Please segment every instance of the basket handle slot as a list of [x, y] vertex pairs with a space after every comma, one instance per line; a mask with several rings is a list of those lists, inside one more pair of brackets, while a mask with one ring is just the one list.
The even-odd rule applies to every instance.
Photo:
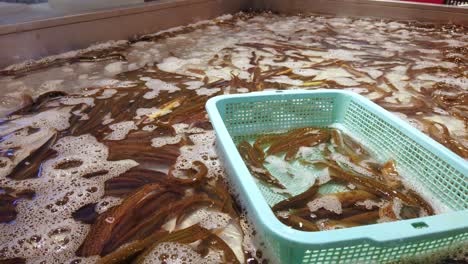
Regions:
[[414, 222], [416, 223], [411, 223], [411, 225], [416, 229], [420, 229], [427, 228], [430, 226], [428, 225], [424, 222]]

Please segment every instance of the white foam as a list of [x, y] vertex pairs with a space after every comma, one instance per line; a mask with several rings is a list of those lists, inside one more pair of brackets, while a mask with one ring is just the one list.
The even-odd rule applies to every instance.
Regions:
[[71, 116], [71, 107], [62, 107], [64, 108], [52, 109], [48, 110], [32, 115], [23, 116], [0, 125], [0, 136], [6, 135], [11, 133], [15, 131], [29, 126], [36, 128], [43, 128], [52, 129], [60, 131], [67, 129], [70, 125], [68, 120]]
[[42, 91], [48, 91], [61, 90], [64, 80], [48, 80], [41, 84], [42, 85], [38, 88]]
[[111, 113], [106, 114], [103, 118], [102, 125], [106, 125], [111, 123], [115, 120], [112, 118], [111, 117]]
[[233, 73], [234, 75], [236, 71], [229, 68], [222, 68], [218, 69], [214, 68], [209, 68], [209, 69], [205, 71], [205, 74], [208, 78], [210, 82], [216, 81], [221, 79], [226, 80], [230, 80], [232, 76]]
[[397, 218], [397, 219], [401, 219], [401, 217], [400, 215], [403, 204], [401, 200], [398, 198], [394, 198], [393, 201], [392, 206], [392, 210]]
[[467, 132], [466, 127], [466, 123], [459, 119], [455, 119], [450, 116], [440, 115], [431, 115], [423, 118], [425, 119], [440, 123], [446, 126], [452, 134], [462, 137], [466, 135]]
[[384, 206], [388, 203], [385, 201], [375, 201], [370, 199], [366, 199], [366, 200], [356, 202], [355, 204], [359, 206], [363, 206], [368, 210], [370, 210], [376, 207], [379, 208], [385, 207]]
[[159, 111], [160, 111], [160, 109], [155, 107], [150, 107], [152, 108], [138, 108], [136, 111], [136, 115], [135, 119], [141, 119], [142, 117], [150, 115]]
[[[215, 21], [220, 21], [229, 20], [233, 18], [234, 17], [230, 14], [224, 14], [226, 15], [222, 15], [212, 20], [203, 20], [187, 25], [187, 27], [197, 27], [203, 25], [215, 24]], [[180, 26], [178, 27], [176, 27], [170, 28], [166, 30], [160, 31], [156, 33], [145, 35], [146, 36], [157, 36], [161, 35], [165, 33], [174, 33], [182, 29], [184, 29], [184, 27]]]
[[147, 125], [142, 128], [143, 131], [147, 131], [149, 132], [153, 131], [158, 127], [155, 125], [149, 124], [151, 125]]
[[[169, 58], [165, 58], [162, 63], [157, 64], [158, 68], [164, 71], [171, 72], [177, 72], [177, 70], [181, 68], [184, 64], [189, 63], [193, 63], [193, 61], [189, 62], [186, 60], [181, 59], [174, 57], [167, 57]], [[195, 61], [198, 62], [200, 61]]]
[[279, 76], [276, 76], [269, 79], [267, 81], [271, 82], [275, 82], [279, 83], [292, 85], [295, 86], [301, 86], [305, 83], [301, 80], [298, 80], [292, 79], [287, 76], [283, 75]]
[[230, 222], [232, 218], [228, 214], [206, 208], [202, 208], [197, 210], [185, 219], [179, 228], [186, 228], [194, 224], [198, 224], [203, 227], [209, 230], [220, 229], [227, 227]]
[[139, 67], [140, 66], [136, 63], [132, 63], [128, 65], [127, 70], [129, 71], [133, 71], [138, 69]]
[[306, 159], [310, 159], [310, 157], [317, 155], [317, 148], [315, 147], [309, 147], [301, 146], [298, 151], [296, 156], [300, 158]]
[[[84, 96], [89, 96], [97, 94], [99, 91], [99, 89], [97, 88], [84, 88], [86, 89], [81, 89], [81, 94]], [[79, 79], [81, 79], [80, 77]]]
[[[296, 61], [288, 60], [284, 62], [275, 62], [275, 57], [271, 56], [265, 58], [262, 62], [266, 65], [276, 66], [281, 67], [285, 67], [293, 69], [300, 68], [308, 68], [312, 66], [313, 62], [300, 61]], [[302, 53], [305, 54], [305, 52]]]
[[14, 90], [12, 89], [18, 90], [22, 90], [28, 86], [22, 81], [18, 80], [9, 80], [6, 85], [6, 87], [10, 90]]
[[194, 90], [200, 88], [203, 84], [204, 86], [204, 83], [200, 81], [189, 81], [191, 82], [186, 82], [183, 84], [187, 85], [187, 89], [192, 90]]
[[101, 214], [105, 212], [111, 208], [115, 206], [120, 205], [123, 200], [123, 199], [119, 197], [107, 196], [102, 198], [101, 198], [99, 202], [97, 204], [95, 208], [95, 211], [99, 214]]
[[346, 50], [340, 49], [329, 49], [327, 53], [323, 57], [326, 59], [337, 59], [347, 61], [356, 61], [360, 59], [358, 58], [354, 57], [357, 55], [363, 55], [367, 54], [365, 52], [355, 51]]
[[97, 80], [92, 82], [93, 83], [89, 84], [98, 87], [113, 88], [117, 89], [118, 88], [127, 88], [134, 87], [138, 85], [138, 83], [133, 81], [123, 81], [112, 79], [110, 79], [106, 78], [102, 79], [99, 77], [97, 77]]
[[237, 92], [240, 93], [248, 93], [250, 90], [247, 88], [237, 88]]
[[[91, 51], [102, 50], [119, 46], [125, 45], [129, 42], [125, 40], [120, 40], [116, 41], [109, 41], [104, 43], [100, 43], [92, 45], [85, 49], [77, 50], [64, 53], [57, 55], [50, 56], [36, 61], [27, 61], [17, 64], [11, 65], [5, 68], [7, 70], [12, 70], [21, 69], [36, 64], [40, 64], [47, 63], [54, 60], [64, 58], [72, 58]], [[79, 63], [82, 64], [84, 63]]]
[[410, 118], [405, 114], [396, 112], [392, 112], [401, 119], [407, 122], [414, 127], [420, 130], [420, 131], [424, 131], [425, 130], [425, 126], [421, 122], [416, 119], [412, 118]]
[[328, 69], [321, 70], [318, 74], [313, 80], [324, 80], [342, 77], [347, 77], [352, 78], [353, 76], [352, 74], [345, 70], [341, 68], [326, 68]]
[[127, 63], [126, 62], [118, 61], [117, 62], [113, 62], [105, 66], [105, 70], [106, 74], [115, 75], [122, 72], [124, 69], [123, 65]]
[[[106, 79], [100, 79], [100, 77], [96, 77], [97, 80], [92, 82], [92, 84], [98, 87], [113, 87], [118, 85], [119, 81], [119, 80], [104, 78]], [[91, 79], [93, 77], [91, 77], [87, 79]]]
[[222, 90], [219, 88], [206, 88], [202, 87], [204, 88], [200, 88], [196, 90], [197, 95], [203, 96], [202, 95], [210, 96], [217, 93]]
[[360, 94], [365, 93], [366, 93], [369, 91], [365, 88], [353, 87], [351, 88], [343, 88], [344, 90], [349, 91]]
[[392, 84], [400, 91], [404, 91], [407, 84], [408, 77], [406, 73], [407, 67], [399, 66], [392, 69], [394, 69], [394, 70], [385, 74], [385, 76], [389, 81]]
[[116, 95], [117, 91], [116, 89], [104, 89], [101, 95], [96, 98], [99, 99], [106, 99], [111, 98], [115, 93]]
[[406, 172], [404, 171], [399, 171], [402, 176], [401, 178], [402, 182], [405, 187], [405, 188], [413, 190], [427, 202], [430, 204], [433, 209], [435, 214], [440, 214], [450, 212], [454, 211], [450, 207], [442, 202], [436, 197], [419, 181], [418, 180], [411, 177], [405, 177]]
[[109, 126], [109, 127], [112, 131], [107, 137], [106, 135], [106, 140], [121, 140], [125, 139], [129, 132], [133, 130], [137, 130], [138, 128], [134, 122], [135, 121], [125, 121], [117, 123], [116, 123]]
[[218, 158], [216, 151], [214, 147], [215, 138], [216, 138], [214, 131], [206, 131], [191, 135], [189, 137], [195, 145], [187, 145], [180, 148], [181, 153], [176, 162], [175, 166], [174, 175], [183, 175], [183, 171], [192, 168], [193, 161], [199, 161], [203, 162], [208, 169], [207, 178], [224, 178], [225, 176], [224, 169]]
[[170, 145], [179, 143], [183, 137], [183, 135], [177, 135], [173, 137], [168, 136], [164, 137], [160, 137], [154, 138], [152, 140], [152, 146], [156, 148], [162, 147], [166, 145]]
[[369, 177], [373, 177], [374, 175], [369, 171], [362, 167], [357, 165], [352, 162], [351, 162], [350, 158], [341, 154], [337, 153], [332, 153], [330, 158], [340, 163], [344, 163], [345, 164], [353, 170], [358, 173]]
[[445, 39], [443, 40], [431, 40], [434, 42], [443, 42], [447, 44], [447, 46], [452, 47], [461, 47], [467, 44], [466, 43], [466, 42], [461, 41], [456, 39]]
[[326, 195], [315, 199], [307, 204], [308, 207], [311, 212], [315, 212], [319, 209], [323, 208], [331, 212], [333, 212], [337, 214], [341, 214], [342, 212], [342, 206], [340, 201], [336, 196], [332, 195]]
[[[104, 193], [104, 182], [139, 164], [131, 160], [107, 161], [108, 153], [106, 146], [99, 142], [89, 134], [77, 137], [63, 137], [52, 148], [58, 152], [57, 157], [45, 161], [42, 165], [39, 177], [22, 181], [16, 181], [1, 177], [0, 182], [2, 186], [20, 189], [31, 189], [37, 194], [33, 200], [22, 200], [17, 205], [18, 214], [14, 225], [3, 225], [0, 243], [4, 248], [4, 253], [6, 258], [18, 257], [33, 261], [41, 260], [45, 255], [48, 263], [63, 263], [75, 257], [75, 252], [83, 241], [89, 229], [89, 225], [79, 223], [72, 219], [71, 214], [84, 205], [100, 201]], [[87, 174], [107, 169], [108, 174], [87, 178], [82, 177]], [[70, 167], [60, 167], [60, 165], [72, 161], [81, 161]], [[40, 236], [40, 240], [33, 239]]]
[[234, 54], [231, 60], [233, 65], [238, 68], [242, 70], [246, 70], [254, 66], [250, 64], [250, 60], [249, 56], [252, 55], [246, 52], [239, 52]]
[[163, 80], [148, 78], [150, 77], [142, 77], [141, 80], [147, 82], [145, 83], [148, 88], [152, 90], [152, 91], [146, 93], [143, 97], [146, 99], [152, 99], [158, 96], [161, 90], [162, 91], [167, 91], [171, 93], [175, 92], [181, 89], [176, 86], [176, 85], [162, 81]]
[[320, 185], [326, 184], [327, 182], [331, 181], [331, 177], [328, 168], [324, 169], [319, 172], [319, 176], [317, 178], [319, 186]]
[[383, 75], [383, 72], [379, 70], [375, 69], [370, 69], [366, 71], [368, 72], [367, 73], [372, 77], [370, 78], [376, 79]]
[[265, 158], [265, 162], [266, 162], [271, 165], [274, 170], [282, 174], [289, 174], [292, 169], [290, 163], [279, 157], [278, 156], [270, 155]]
[[11, 173], [14, 167], [30, 155], [31, 152], [37, 149], [49, 140], [53, 135], [55, 131], [51, 129], [43, 128], [36, 132], [28, 135], [27, 129], [23, 129], [4, 137], [0, 144], [0, 149], [5, 150], [18, 148], [14, 151], [14, 155], [12, 158], [2, 157], [2, 161], [3, 161], [7, 164], [0, 168], [0, 177], [4, 177]]
[[348, 43], [341, 43], [341, 47], [342, 46], [349, 49], [360, 50], [362, 49], [362, 46], [356, 44]]
[[228, 225], [225, 226], [223, 230], [219, 235], [220, 238], [226, 242], [226, 243], [232, 250], [236, 256], [240, 263], [245, 263], [244, 251], [243, 244], [243, 239], [244, 235], [240, 226], [234, 221], [230, 221]]
[[307, 77], [310, 77], [318, 75], [320, 71], [315, 69], [306, 69], [296, 68], [295, 70], [294, 68], [292, 72], [295, 74]]
[[342, 77], [337, 77], [333, 78], [328, 78], [328, 80], [334, 81], [339, 84], [345, 86], [358, 86], [360, 83], [350, 78]]
[[436, 82], [441, 82], [461, 87], [463, 89], [467, 90], [468, 88], [468, 80], [465, 78], [459, 78], [448, 76], [440, 76], [433, 74], [422, 74], [417, 76], [418, 79], [422, 80], [426, 80]]
[[457, 64], [451, 62], [443, 61], [417, 61], [415, 66], [414, 66], [411, 68], [416, 70], [419, 69], [423, 69], [431, 67], [435, 67], [452, 68], [457, 67]]
[[85, 104], [92, 107], [93, 105], [94, 107], [94, 99], [89, 97], [62, 97], [64, 98], [60, 98], [60, 103], [62, 103], [64, 105], [72, 105]]
[[179, 243], [173, 242], [165, 242], [159, 244], [153, 249], [151, 251], [143, 261], [142, 264], [208, 264], [212, 264], [223, 263], [221, 255], [211, 252], [204, 258], [191, 247], [187, 245]]
[[178, 123], [171, 126], [174, 128], [176, 134], [191, 133], [200, 133], [204, 132], [204, 129], [196, 127], [190, 127], [188, 124], [184, 123]]

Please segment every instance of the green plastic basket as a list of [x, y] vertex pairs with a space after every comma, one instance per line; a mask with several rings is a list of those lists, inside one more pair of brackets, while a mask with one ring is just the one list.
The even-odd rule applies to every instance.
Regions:
[[[408, 124], [367, 99], [355, 93], [335, 90], [303, 91], [295, 90], [252, 93], [239, 95], [225, 95], [216, 97], [209, 100], [206, 107], [217, 136], [217, 145], [220, 156], [224, 161], [229, 178], [237, 197], [244, 206], [249, 217], [273, 259], [281, 263], [380, 263], [433, 260], [437, 257], [457, 249], [467, 250], [468, 241], [468, 166], [466, 161]], [[306, 232], [293, 229], [283, 224], [275, 217], [269, 205], [284, 198], [279, 194], [267, 191], [251, 175], [236, 148], [235, 140], [257, 134], [284, 130], [306, 126], [339, 127], [352, 137], [360, 139], [362, 144], [383, 161], [393, 159], [397, 162], [399, 171], [413, 178], [405, 180], [415, 182], [433, 197], [450, 209], [448, 213], [414, 219], [320, 232]]]

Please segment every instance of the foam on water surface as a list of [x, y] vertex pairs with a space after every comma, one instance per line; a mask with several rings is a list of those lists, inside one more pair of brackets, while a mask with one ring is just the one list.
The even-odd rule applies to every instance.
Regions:
[[205, 208], [197, 210], [192, 214], [186, 218], [179, 228], [185, 228], [189, 227], [194, 224], [198, 224], [202, 227], [210, 230], [217, 229], [222, 229], [226, 227], [230, 222], [232, 218], [228, 214]]
[[150, 89], [153, 91], [151, 91], [146, 93], [143, 97], [146, 99], [152, 99], [157, 97], [161, 91], [166, 91], [170, 93], [180, 90], [180, 88], [173, 84], [162, 81], [163, 80], [154, 79], [147, 77], [142, 77], [141, 80], [146, 82], [146, 86]]
[[322, 208], [340, 215], [342, 212], [342, 205], [338, 198], [336, 196], [332, 195], [326, 195], [309, 202], [307, 205], [309, 209], [312, 213]]
[[[194, 132], [198, 134], [189, 135], [190, 140], [195, 144], [193, 145], [184, 146], [180, 148], [181, 153], [176, 162], [175, 167], [176, 170], [173, 172], [177, 175], [182, 170], [187, 170], [191, 168], [194, 161], [199, 161], [203, 162], [208, 169], [208, 173], [207, 177], [216, 179], [217, 178], [224, 177], [224, 169], [221, 163], [218, 158], [216, 151], [214, 147], [216, 137], [214, 131], [206, 131], [202, 132]], [[182, 125], [176, 129], [177, 133], [184, 133], [184, 131], [190, 132], [191, 129], [186, 127]]]
[[96, 98], [99, 99], [106, 99], [110, 98], [119, 91], [115, 90], [117, 89], [104, 89], [104, 90], [101, 95]]
[[106, 137], [107, 140], [120, 140], [125, 139], [129, 132], [133, 130], [137, 130], [139, 128], [135, 125], [135, 121], [124, 121], [119, 123], [115, 123], [109, 126], [109, 128], [113, 131], [108, 135]]
[[127, 64], [124, 62], [119, 61], [117, 62], [113, 62], [105, 66], [105, 71], [107, 74], [114, 75], [119, 73], [123, 71], [124, 69], [124, 64]]
[[198, 253], [191, 247], [187, 245], [179, 243], [171, 242], [165, 242], [158, 245], [153, 249], [151, 251], [142, 263], [147, 264], [188, 264], [213, 264], [222, 263], [222, 256], [218, 253], [212, 253], [205, 257], [203, 257]]
[[[74, 257], [75, 253], [87, 234], [89, 226], [72, 220], [71, 214], [84, 205], [100, 201], [104, 191], [104, 182], [138, 165], [133, 160], [107, 161], [108, 149], [89, 134], [77, 137], [63, 137], [52, 148], [58, 152], [58, 156], [43, 163], [39, 177], [23, 181], [16, 181], [4, 177], [0, 177], [0, 184], [5, 187], [9, 187], [17, 189], [29, 189], [36, 193], [35, 200], [21, 200], [17, 206], [18, 215], [14, 225], [8, 224], [1, 224], [2, 234], [0, 241], [2, 248], [1, 258], [21, 257], [36, 263], [46, 258], [48, 263], [62, 263]], [[86, 178], [86, 176], [104, 169], [106, 173], [96, 177]]]
[[156, 107], [153, 107], [149, 108], [138, 108], [136, 112], [136, 116], [135, 119], [140, 119], [146, 116], [148, 116], [159, 111], [160, 111], [160, 109]]
[[203, 86], [204, 84], [203, 82], [199, 81], [189, 81], [191, 82], [187, 82], [183, 84], [187, 85], [187, 89], [192, 90], [198, 89], [199, 88]]
[[183, 137], [184, 136], [179, 134], [173, 137], [161, 137], [153, 138], [152, 141], [152, 146], [156, 148], [161, 147], [166, 145], [170, 145], [179, 143], [182, 139]]
[[34, 150], [41, 146], [53, 137], [56, 131], [46, 128], [40, 129], [34, 133], [30, 134], [30, 133], [26, 127], [9, 136], [4, 137], [0, 144], [0, 149], [17, 149], [14, 154], [13, 158], [11, 159], [7, 157], [0, 157], [0, 161], [4, 164], [0, 169], [0, 177], [5, 177], [13, 171], [14, 167], [18, 165], [22, 161], [29, 156], [32, 152]]
[[94, 107], [94, 99], [92, 98], [84, 97], [86, 98], [69, 97], [65, 97], [60, 99], [60, 103], [66, 105], [72, 105], [85, 104], [92, 107], [93, 105]]
[[204, 95], [209, 96], [213, 95], [217, 93], [222, 90], [219, 88], [214, 88], [210, 89], [206, 88], [200, 88], [196, 90], [196, 93], [199, 95]]
[[0, 124], [0, 135], [6, 135], [11, 133], [17, 130], [27, 127], [41, 128], [45, 128], [52, 129], [60, 131], [67, 129], [70, 125], [68, 120], [71, 116], [71, 107], [65, 107], [61, 108], [48, 110], [32, 115], [28, 115], [16, 118], [7, 123]]
[[249, 89], [247, 88], [238, 88], [237, 91], [239, 93], [248, 93], [249, 91]]

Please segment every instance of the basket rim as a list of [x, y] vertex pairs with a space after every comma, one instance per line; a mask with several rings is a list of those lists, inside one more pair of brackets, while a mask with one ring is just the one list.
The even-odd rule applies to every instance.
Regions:
[[[441, 236], [449, 232], [463, 233], [468, 231], [468, 209], [450, 212], [442, 214], [392, 222], [368, 225], [342, 229], [313, 232], [300, 231], [292, 228], [279, 221], [273, 213], [271, 209], [237, 150], [221, 116], [218, 107], [220, 102], [227, 102], [241, 98], [253, 98], [276, 97], [284, 95], [302, 95], [306, 96], [317, 95], [343, 96], [350, 97], [356, 102], [365, 106], [429, 151], [446, 161], [450, 161], [451, 165], [468, 178], [468, 162], [442, 145], [393, 114], [364, 97], [354, 92], [330, 89], [309, 91], [305, 90], [287, 90], [268, 91], [229, 95], [222, 95], [211, 98], [207, 101], [206, 108], [217, 137], [221, 147], [227, 155], [226, 161], [236, 164], [235, 175], [228, 175], [230, 179], [234, 177], [240, 190], [236, 190], [247, 199], [247, 206], [251, 208], [253, 216], [266, 232], [280, 239], [286, 240], [297, 245], [324, 247], [333, 244], [342, 244], [351, 240], [357, 240], [375, 245], [383, 245], [392, 242], [401, 242], [405, 239], [421, 239], [434, 236]], [[422, 222], [426, 224], [428, 228], [417, 228], [411, 225]], [[249, 175], [252, 177], [240, 177], [240, 175]]]

